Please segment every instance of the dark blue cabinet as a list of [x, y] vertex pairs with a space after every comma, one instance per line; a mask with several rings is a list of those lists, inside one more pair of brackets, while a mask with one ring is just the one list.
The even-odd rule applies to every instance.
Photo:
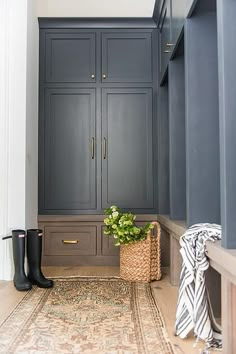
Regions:
[[39, 133], [39, 214], [74, 214], [101, 213], [103, 209], [113, 204], [142, 213], [155, 212], [154, 177], [155, 151], [153, 139], [153, 79], [155, 68], [153, 29], [146, 29], [85, 29], [67, 28], [43, 28], [40, 33], [40, 108]]

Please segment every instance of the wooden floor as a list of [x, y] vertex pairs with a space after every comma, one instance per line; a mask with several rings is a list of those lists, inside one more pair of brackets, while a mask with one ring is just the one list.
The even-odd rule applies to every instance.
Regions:
[[[152, 285], [157, 302], [162, 313], [165, 324], [176, 354], [200, 354], [203, 347], [203, 343], [199, 343], [197, 347], [193, 347], [194, 342], [194, 338], [192, 335], [189, 339], [182, 340], [174, 335], [174, 327], [176, 306], [178, 294], [178, 288], [170, 285], [167, 272], [164, 271], [163, 278], [159, 281], [153, 282]], [[43, 269], [44, 275], [48, 277], [52, 276], [71, 276], [75, 275], [88, 276], [119, 276], [119, 267], [45, 267]], [[12, 282], [0, 281], [0, 323], [2, 323], [7, 316], [14, 308], [24, 295], [26, 293], [17, 291], [15, 289]], [[209, 353], [220, 353], [212, 351]]]

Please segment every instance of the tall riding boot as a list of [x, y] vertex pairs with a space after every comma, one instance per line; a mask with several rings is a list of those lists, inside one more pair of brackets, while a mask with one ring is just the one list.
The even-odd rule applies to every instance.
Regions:
[[27, 254], [29, 269], [28, 278], [31, 282], [32, 284], [36, 285], [41, 288], [49, 288], [53, 286], [53, 281], [45, 278], [41, 270], [41, 266], [42, 244], [42, 230], [36, 229], [31, 229], [27, 230]]
[[15, 272], [13, 280], [15, 286], [17, 290], [22, 291], [26, 290], [30, 290], [32, 287], [31, 283], [29, 281], [26, 276], [24, 268], [25, 252], [25, 231], [23, 230], [12, 230], [12, 237], [13, 253], [13, 257], [15, 269]]

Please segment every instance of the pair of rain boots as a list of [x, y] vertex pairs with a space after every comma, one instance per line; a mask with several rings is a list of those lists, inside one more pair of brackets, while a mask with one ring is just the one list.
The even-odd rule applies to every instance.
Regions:
[[13, 280], [15, 288], [20, 291], [26, 291], [31, 289], [32, 285], [36, 285], [41, 288], [49, 288], [53, 287], [53, 281], [45, 278], [41, 270], [42, 241], [42, 230], [36, 229], [28, 229], [27, 232], [27, 240], [26, 245], [29, 271], [27, 277], [24, 270], [25, 254], [25, 248], [26, 232], [23, 230], [13, 230], [12, 233], [13, 258], [15, 267], [15, 272]]

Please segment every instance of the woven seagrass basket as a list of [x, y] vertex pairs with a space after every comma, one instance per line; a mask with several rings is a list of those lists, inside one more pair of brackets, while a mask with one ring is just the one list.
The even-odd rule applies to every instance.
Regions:
[[160, 249], [160, 240], [161, 230], [159, 222], [152, 222], [154, 229], [150, 230], [147, 236], [146, 240], [120, 246], [120, 277], [125, 280], [132, 281], [136, 281], [149, 282], [153, 280], [158, 280], [161, 278]]

